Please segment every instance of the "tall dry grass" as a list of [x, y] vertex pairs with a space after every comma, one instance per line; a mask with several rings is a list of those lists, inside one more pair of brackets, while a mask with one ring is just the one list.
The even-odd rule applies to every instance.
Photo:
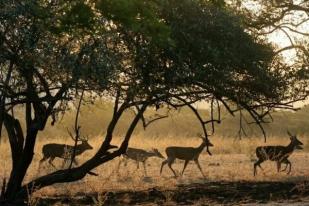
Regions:
[[[140, 122], [135, 129], [136, 136], [155, 137], [177, 137], [181, 136], [189, 138], [201, 131], [200, 123], [189, 108], [183, 108], [179, 111], [169, 111], [169, 117], [155, 122], [148, 127], [145, 132]], [[274, 122], [263, 125], [268, 135], [284, 139], [287, 134], [287, 129], [298, 135], [309, 136], [309, 129], [308, 125], [309, 113], [309, 106], [306, 106], [295, 112], [279, 110], [271, 114], [273, 115]], [[79, 124], [82, 125], [82, 133], [87, 135], [94, 136], [102, 135], [105, 131], [111, 119], [113, 112], [113, 104], [98, 99], [94, 104], [86, 105], [82, 105]], [[76, 111], [73, 109], [66, 112], [64, 116], [59, 116], [58, 120], [54, 126], [51, 126], [50, 121], [46, 126], [43, 132], [39, 133], [39, 138], [44, 139], [53, 139], [56, 137], [60, 137], [67, 136], [67, 128], [72, 128], [75, 119]], [[232, 116], [222, 108], [222, 120], [221, 124], [216, 124], [216, 130], [215, 134], [221, 137], [232, 138], [238, 136], [239, 124], [239, 114], [236, 112], [234, 117]], [[124, 113], [115, 130], [115, 135], [119, 136], [124, 135], [134, 115], [132, 111], [129, 110]], [[248, 135], [252, 137], [261, 136], [262, 134], [259, 128], [256, 124], [244, 124], [243, 127]], [[16, 118], [21, 120], [22, 127], [25, 128], [24, 115], [24, 108], [18, 108], [14, 111]], [[148, 117], [152, 116], [156, 113], [165, 114], [166, 110], [167, 109], [163, 108], [157, 111], [153, 109], [148, 109], [145, 116]], [[209, 111], [200, 108], [199, 111], [205, 119], [210, 116]], [[247, 113], [243, 112], [245, 119], [249, 122], [253, 121]]]

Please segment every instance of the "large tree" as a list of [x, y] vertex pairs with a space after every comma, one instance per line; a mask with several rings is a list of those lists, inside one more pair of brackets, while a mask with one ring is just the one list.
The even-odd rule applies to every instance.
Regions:
[[[38, 189], [57, 183], [71, 182], [81, 179], [93, 169], [111, 160], [125, 152], [134, 129], [141, 119], [146, 127], [145, 110], [150, 107], [160, 108], [163, 104], [173, 108], [189, 106], [200, 121], [203, 133], [208, 139], [207, 125], [214, 127], [214, 122], [220, 123], [220, 116], [214, 117], [214, 108], [220, 112], [220, 106], [224, 107], [232, 114], [244, 108], [260, 126], [269, 112], [275, 108], [291, 108], [289, 92], [294, 84], [293, 71], [274, 60], [274, 52], [272, 46], [246, 33], [240, 18], [234, 15], [218, 1], [207, 2], [194, 0], [184, 0], [181, 4], [176, 0], [161, 1], [137, 0], [63, 1], [26, 0], [28, 1], [0, 1], [0, 101], [0, 126], [5, 128], [9, 139], [12, 156], [12, 168], [8, 181], [4, 183], [1, 198], [5, 203], [23, 201], [34, 189]], [[90, 95], [100, 96], [114, 102], [114, 111], [101, 145], [95, 155], [78, 167], [59, 170], [24, 183], [23, 180], [32, 161], [38, 133], [43, 130], [49, 118], [56, 122], [58, 112], [65, 112], [70, 102], [75, 101], [79, 93], [86, 91]], [[108, 151], [115, 127], [125, 111], [133, 108], [137, 111], [118, 149], [112, 152]], [[192, 105], [200, 100], [208, 101], [211, 105], [211, 111], [206, 120]], [[26, 127], [24, 131], [20, 125], [21, 120], [14, 116], [14, 108], [23, 108]]]
[[[277, 57], [286, 58], [290, 67], [299, 71], [298, 78], [301, 82], [300, 88], [308, 86], [309, 52], [309, 44], [308, 40], [309, 34], [309, 2], [306, 0], [274, 0], [270, 1], [256, 0], [258, 1], [246, 0], [242, 1], [238, 0], [233, 0], [231, 1], [227, 1], [234, 11], [240, 13], [244, 18], [246, 28], [250, 33], [258, 38], [267, 38], [274, 42], [275, 47], [276, 45], [275, 54]], [[307, 96], [306, 91], [304, 91], [304, 97]]]

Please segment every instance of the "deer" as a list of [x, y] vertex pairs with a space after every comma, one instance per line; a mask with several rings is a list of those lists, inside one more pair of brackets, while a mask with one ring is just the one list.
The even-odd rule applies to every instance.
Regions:
[[[192, 160], [194, 161], [204, 178], [205, 178], [205, 176], [198, 160], [201, 153], [205, 147], [212, 147], [214, 146], [208, 139], [201, 136], [198, 136], [203, 140], [202, 143], [197, 147], [177, 147], [175, 146], [167, 147], [166, 150], [167, 159], [162, 162], [160, 172], [160, 176], [162, 173], [162, 171], [165, 164], [168, 164], [169, 167], [173, 173], [176, 179], [177, 177], [176, 173], [172, 167], [172, 165], [176, 159], [185, 160], [183, 169], [181, 175], [182, 176], [183, 175], [188, 163]], [[210, 156], [212, 154], [207, 150]]]
[[136, 148], [128, 147], [125, 154], [123, 154], [123, 158], [125, 159], [119, 161], [118, 170], [123, 160], [126, 160], [125, 165], [127, 164], [127, 160], [130, 159], [135, 160], [137, 165], [137, 169], [139, 169], [139, 163], [141, 162], [143, 164], [144, 170], [145, 175], [147, 176], [146, 166], [146, 162], [148, 158], [152, 157], [156, 157], [164, 159], [164, 156], [157, 150], [159, 149], [152, 148], [152, 151], [147, 151], [142, 149]]
[[[44, 161], [48, 160], [48, 163], [55, 168], [56, 168], [54, 164], [53, 165], [53, 161], [56, 157], [64, 159], [64, 161], [63, 165], [70, 159], [72, 158], [72, 154], [74, 150], [74, 146], [63, 144], [51, 143], [49, 144], [45, 144], [42, 149], [43, 158], [40, 160], [39, 165], [41, 165]], [[90, 150], [94, 148], [88, 143], [88, 139], [84, 138], [80, 138], [77, 140], [82, 142], [81, 143], [76, 145], [75, 150], [75, 156], [81, 155], [81, 154], [87, 150]], [[72, 162], [76, 165], [78, 165], [77, 161], [74, 157]]]
[[[72, 158], [72, 155], [74, 150], [74, 146], [63, 144], [51, 143], [49, 144], [45, 144], [42, 149], [43, 158], [39, 161], [39, 166], [45, 161], [49, 159], [48, 163], [55, 168], [56, 168], [54, 164], [53, 165], [53, 161], [56, 157], [64, 159], [63, 166], [64, 166], [66, 162]], [[84, 138], [78, 138], [77, 142], [78, 141], [82, 142], [78, 144], [77, 144], [75, 148], [75, 156], [73, 159], [73, 163], [78, 166], [78, 163], [75, 157], [82, 154], [83, 153], [87, 150], [90, 150], [94, 148], [88, 143], [88, 138], [82, 137]], [[110, 144], [109, 149], [113, 148], [117, 148], [117, 146], [111, 145]]]
[[279, 146], [281, 145], [273, 146], [260, 146], [256, 148], [256, 155], [258, 159], [254, 164], [254, 176], [257, 175], [257, 167], [259, 167], [262, 171], [261, 163], [262, 163], [267, 160], [274, 161], [277, 163], [277, 172], [280, 172], [282, 163], [286, 164], [286, 166], [284, 170], [281, 171], [285, 171], [289, 165], [289, 169], [286, 174], [290, 174], [292, 165], [288, 158], [293, 152], [296, 148], [297, 149], [299, 150], [304, 149], [300, 146], [304, 144], [299, 140], [297, 139], [296, 135], [292, 135], [288, 130], [287, 132], [290, 137], [290, 143], [286, 146]]

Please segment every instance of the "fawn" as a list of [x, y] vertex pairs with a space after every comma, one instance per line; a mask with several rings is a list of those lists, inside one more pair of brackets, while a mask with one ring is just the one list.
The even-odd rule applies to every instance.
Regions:
[[[158, 150], [158, 149], [153, 148], [152, 151], [146, 151], [142, 149], [135, 148], [129, 147], [124, 155], [122, 156], [126, 159], [130, 159], [135, 160], [137, 165], [137, 169], [139, 169], [139, 162], [142, 162], [144, 169], [145, 175], [147, 175], [146, 166], [146, 162], [149, 157], [158, 157], [164, 159], [164, 157]], [[119, 163], [118, 167], [118, 171], [122, 161], [122, 159]], [[126, 161], [125, 164], [126, 166]]]

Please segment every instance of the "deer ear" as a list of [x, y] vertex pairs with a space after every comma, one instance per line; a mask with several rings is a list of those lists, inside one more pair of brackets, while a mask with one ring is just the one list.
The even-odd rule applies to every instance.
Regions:
[[293, 135], [291, 134], [289, 130], [287, 130], [287, 134], [291, 137], [293, 137]]
[[197, 136], [202, 139], [204, 140], [205, 139], [201, 133], [197, 133]]

